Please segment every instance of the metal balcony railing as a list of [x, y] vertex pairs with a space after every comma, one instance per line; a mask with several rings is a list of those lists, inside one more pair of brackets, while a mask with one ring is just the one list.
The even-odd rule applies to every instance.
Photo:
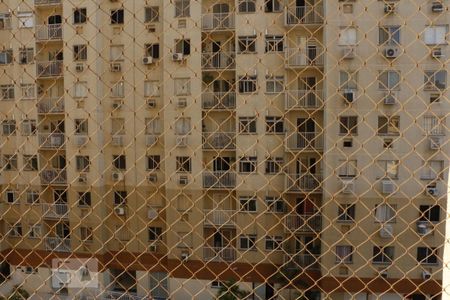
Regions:
[[53, 169], [49, 169], [47, 170], [42, 170], [40, 174], [41, 182], [43, 184], [63, 184], [67, 183], [67, 178], [66, 171], [64, 170]]
[[43, 203], [42, 205], [41, 203], [43, 215], [45, 218], [58, 219], [64, 218], [68, 218], [68, 216], [69, 208], [67, 204], [46, 203], [45, 203]]
[[34, 4], [37, 6], [54, 5], [58, 5], [62, 3], [62, 0], [34, 0]]
[[71, 246], [70, 239], [66, 238], [54, 237], [46, 237], [45, 240], [45, 248], [47, 251], [64, 252], [71, 252]]
[[312, 215], [313, 214], [303, 215], [292, 214], [285, 217], [285, 226], [288, 231], [305, 232], [317, 232], [321, 230], [322, 226], [322, 217], [320, 214], [316, 214]]
[[203, 174], [203, 187], [206, 188], [232, 188], [236, 186], [236, 173], [232, 171], [205, 171]]
[[47, 98], [39, 101], [37, 105], [38, 113], [43, 114], [47, 114], [64, 113], [65, 106], [64, 103], [64, 99], [62, 98]]
[[41, 78], [50, 77], [57, 77], [62, 75], [63, 73], [63, 62], [61, 61], [40, 61], [36, 63], [36, 72], [37, 76]]
[[234, 132], [206, 132], [204, 133], [203, 134], [203, 149], [236, 149], [235, 140], [236, 133]]
[[236, 258], [236, 252], [235, 248], [231, 247], [209, 247], [207, 246], [203, 248], [203, 250], [204, 260], [209, 261], [228, 261], [226, 262], [234, 261]]
[[322, 188], [321, 187], [322, 178], [322, 174], [318, 173], [314, 174], [308, 173], [302, 174], [286, 174], [285, 181], [285, 189], [289, 191], [296, 192], [321, 192]]
[[296, 68], [300, 67], [319, 66], [323, 66], [324, 60], [323, 48], [319, 47], [308, 47], [304, 48], [289, 48], [285, 49], [285, 63], [287, 67]]
[[298, 6], [288, 7], [285, 10], [285, 26], [305, 25], [322, 24], [324, 21], [324, 11], [322, 5], [317, 4], [315, 5]]
[[315, 132], [298, 132], [296, 133], [287, 133], [286, 142], [286, 147], [291, 150], [304, 150], [306, 149], [319, 150], [323, 149], [323, 133]]
[[234, 109], [236, 106], [236, 93], [232, 91], [225, 91], [223, 92], [206, 92], [202, 93], [202, 108], [205, 109]]
[[291, 269], [303, 269], [316, 271], [320, 270], [320, 257], [319, 255], [307, 254], [293, 253], [291, 254], [285, 254], [284, 257], [284, 263], [288, 265], [286, 266]]
[[302, 110], [315, 109], [322, 107], [323, 103], [323, 99], [324, 99], [322, 90], [287, 90], [285, 93], [285, 110], [289, 110], [300, 109]]
[[146, 297], [141, 297], [134, 293], [127, 292], [113, 291], [104, 291], [99, 298], [95, 298], [95, 299], [106, 300], [147, 300], [150, 298]]
[[205, 225], [216, 226], [225, 226], [223, 225], [235, 226], [236, 224], [236, 216], [235, 218], [236, 211], [234, 210], [218, 210], [215, 209], [211, 210], [204, 210], [205, 220], [204, 218], [204, 223]]
[[202, 17], [202, 29], [206, 31], [207, 30], [215, 30], [213, 31], [222, 30], [227, 30], [234, 29], [235, 27], [235, 18], [234, 13], [207, 13], [209, 14], [204, 14]]
[[221, 51], [219, 52], [206, 52], [202, 53], [202, 68], [204, 69], [217, 70], [230, 69], [234, 69], [235, 67], [235, 52], [229, 52]]
[[65, 141], [65, 134], [61, 133], [52, 133], [48, 134], [44, 133], [42, 133], [38, 135], [39, 143], [40, 147], [43, 148], [59, 148], [64, 145]]
[[36, 25], [35, 29], [36, 35], [36, 40], [42, 41], [57, 40], [62, 40], [63, 34], [63, 25], [61, 24], [50, 24], [48, 25]]

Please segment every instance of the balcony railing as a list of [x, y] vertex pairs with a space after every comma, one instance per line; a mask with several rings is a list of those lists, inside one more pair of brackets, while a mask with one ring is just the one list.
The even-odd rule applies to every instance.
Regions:
[[287, 48], [285, 51], [285, 60], [286, 66], [294, 68], [302, 67], [315, 66], [323, 66], [324, 62], [324, 58], [323, 49], [320, 47], [307, 47], [305, 48]]
[[104, 291], [99, 298], [95, 298], [95, 299], [106, 300], [147, 300], [150, 298], [146, 297], [141, 297], [136, 294], [128, 292], [110, 291]]
[[304, 110], [313, 109], [317, 109], [323, 106], [323, 91], [319, 90], [287, 90], [285, 93], [285, 110], [299, 109]]
[[43, 114], [60, 113], [64, 113], [65, 106], [64, 103], [64, 99], [62, 98], [47, 98], [49, 99], [44, 99], [38, 102], [37, 106], [38, 112], [39, 113]]
[[227, 91], [225, 92], [204, 92], [202, 95], [202, 108], [205, 109], [234, 109], [236, 106], [236, 93], [232, 91]]
[[44, 134], [39, 134], [39, 144], [41, 148], [59, 148], [64, 145], [65, 139], [65, 135], [62, 133], [56, 133], [46, 134], [42, 133]]
[[236, 252], [235, 248], [231, 247], [205, 247], [203, 248], [204, 260], [209, 261], [228, 261], [226, 262], [234, 261], [236, 258]]
[[50, 170], [42, 170], [40, 174], [42, 184], [64, 184], [67, 182], [67, 178], [66, 171], [64, 170], [52, 169], [48, 169]]
[[205, 225], [216, 226], [222, 226], [226, 225], [233, 226], [235, 225], [236, 219], [235, 214], [236, 216], [236, 211], [234, 210], [218, 210], [215, 209], [211, 210], [204, 210], [205, 219], [204, 222]]
[[37, 62], [36, 67], [36, 72], [38, 77], [57, 77], [62, 75], [63, 73], [63, 62], [61, 61], [40, 61], [42, 62]]
[[36, 28], [36, 39], [42, 41], [57, 40], [61, 40], [63, 36], [63, 28], [62, 24], [50, 24], [48, 25], [36, 25], [35, 30]]
[[230, 13], [207, 13], [209, 14], [204, 14], [202, 17], [202, 29], [205, 30], [215, 30], [213, 31], [222, 30], [227, 30], [234, 29], [235, 27], [235, 18], [234, 14]]
[[221, 51], [219, 52], [208, 52], [202, 53], [202, 68], [204, 69], [217, 70], [230, 69], [234, 69], [235, 67], [235, 52], [227, 52]]
[[288, 265], [286, 266], [291, 269], [303, 269], [312, 270], [317, 271], [315, 270], [320, 270], [319, 255], [307, 254], [300, 254], [294, 253], [296, 254], [285, 254], [284, 259], [284, 263]]
[[67, 204], [46, 203], [44, 203], [40, 205], [42, 205], [42, 209], [43, 215], [45, 218], [58, 219], [64, 218], [68, 218], [68, 213], [69, 209]]
[[232, 188], [236, 186], [236, 173], [232, 171], [205, 171], [203, 174], [203, 187], [206, 188]]
[[299, 132], [295, 133], [288, 133], [286, 139], [286, 145], [288, 149], [294, 150], [298, 150], [311, 149], [318, 150], [323, 149], [323, 134], [316, 132]]
[[289, 7], [285, 9], [285, 25], [288, 26], [302, 25], [315, 24], [320, 24], [324, 22], [323, 6], [318, 4], [314, 5], [299, 6]]
[[321, 192], [322, 174], [316, 173], [317, 174], [306, 173], [304, 174], [286, 174], [286, 187], [285, 185], [286, 190], [296, 192]]
[[235, 149], [235, 139], [236, 133], [234, 132], [205, 132], [207, 133], [203, 133], [203, 149]]
[[47, 251], [64, 252], [71, 252], [71, 250], [70, 239], [65, 239], [58, 237], [49, 237], [45, 238], [45, 247]]
[[54, 5], [58, 5], [62, 3], [62, 0], [34, 0], [34, 4], [37, 6]]
[[320, 214], [315, 214], [313, 215], [287, 215], [285, 218], [285, 226], [289, 231], [306, 232], [317, 232], [321, 230], [322, 226], [322, 218]]

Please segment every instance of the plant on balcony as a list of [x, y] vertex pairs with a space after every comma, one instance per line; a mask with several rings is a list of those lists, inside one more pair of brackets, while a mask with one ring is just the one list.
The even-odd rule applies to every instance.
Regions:
[[223, 282], [221, 287], [217, 293], [216, 299], [219, 300], [234, 300], [245, 299], [249, 294], [249, 292], [240, 289], [238, 284], [235, 280], [231, 279], [224, 282]]
[[292, 294], [293, 291], [297, 291], [299, 288], [304, 289], [308, 287], [307, 283], [301, 279], [299, 279], [300, 274], [302, 273], [301, 269], [297, 268], [293, 268], [287, 264], [278, 269], [278, 272], [272, 276], [271, 280], [281, 285], [280, 289], [284, 289], [288, 290], [289, 295], [289, 299], [296, 299], [300, 300], [307, 299], [303, 296], [296, 295], [295, 298]]
[[24, 300], [29, 298], [30, 296], [30, 294], [25, 290], [19, 286], [15, 286], [11, 294], [8, 296], [7, 300]]

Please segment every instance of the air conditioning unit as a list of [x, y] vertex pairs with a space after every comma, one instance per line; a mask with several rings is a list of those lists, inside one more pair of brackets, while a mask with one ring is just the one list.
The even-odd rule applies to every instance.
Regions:
[[179, 178], [178, 183], [181, 185], [187, 185], [188, 183], [188, 177], [184, 175], [181, 175]]
[[50, 141], [51, 145], [56, 146], [62, 145], [63, 144], [63, 140], [62, 136], [57, 136], [53, 135], [50, 137]]
[[117, 110], [115, 109], [120, 109], [122, 105], [122, 101], [120, 100], [117, 100], [113, 101], [112, 105], [112, 109]]
[[185, 98], [179, 98], [177, 101], [177, 107], [180, 108], [185, 108], [187, 105], [187, 99]]
[[385, 3], [384, 8], [384, 13], [387, 14], [391, 14], [395, 12], [396, 8], [396, 4], [394, 3]]
[[75, 136], [75, 142], [76, 146], [83, 146], [87, 143], [88, 139], [88, 137], [83, 135], [79, 135], [81, 136]]
[[157, 252], [157, 245], [155, 242], [154, 244], [150, 244], [149, 247], [149, 252]]
[[113, 172], [112, 175], [112, 180], [116, 182], [123, 181], [124, 179], [124, 174], [120, 172]]
[[441, 48], [437, 48], [432, 50], [431, 55], [432, 57], [438, 59], [438, 58], [442, 58], [444, 57], [443, 52]]
[[124, 136], [120, 135], [113, 135], [112, 138], [112, 145], [117, 146], [122, 146], [124, 143]]
[[116, 206], [118, 207], [114, 207], [114, 213], [119, 216], [124, 216], [126, 214], [125, 207], [121, 206]]
[[145, 65], [149, 65], [153, 64], [153, 57], [149, 56], [147, 57], [143, 57], [142, 62]]
[[147, 213], [148, 219], [153, 220], [157, 218], [158, 218], [159, 214], [158, 210], [153, 208], [149, 208]]
[[145, 26], [148, 32], [155, 32], [156, 30], [156, 26], [153, 24], [148, 24]]
[[417, 233], [422, 236], [428, 235], [429, 234], [432, 232], [432, 227], [429, 226], [428, 222], [418, 222], [417, 225]]
[[382, 183], [382, 193], [386, 194], [390, 194], [394, 193], [395, 189], [395, 184], [390, 180], [383, 180]]
[[431, 277], [431, 273], [427, 271], [423, 271], [422, 274], [422, 279], [425, 280], [430, 279]]
[[378, 273], [379, 277], [383, 278], [387, 278], [388, 276], [388, 271], [386, 270], [380, 270]]
[[355, 52], [356, 52], [354, 47], [344, 47], [342, 51], [342, 58], [345, 59], [353, 59], [355, 56]]
[[390, 91], [386, 93], [384, 99], [384, 104], [387, 105], [392, 105], [396, 104], [397, 100], [397, 93], [392, 91]]
[[172, 57], [173, 61], [178, 62], [179, 62], [183, 61], [184, 57], [185, 56], [181, 53], [174, 53]]
[[439, 13], [444, 11], [444, 7], [443, 3], [442, 3], [439, 1], [435, 1], [434, 3], [433, 1], [431, 8], [432, 12]]
[[78, 178], [78, 182], [81, 183], [86, 183], [87, 181], [87, 174], [85, 173], [80, 173]]
[[158, 180], [157, 174], [149, 174], [147, 177], [148, 181], [152, 183], [156, 183]]
[[355, 184], [353, 180], [345, 179], [346, 180], [342, 180], [342, 193], [346, 194], [350, 194], [353, 193]]
[[176, 139], [176, 146], [179, 147], [186, 147], [187, 145], [187, 136], [178, 136]]
[[150, 98], [146, 100], [146, 102], [147, 108], [152, 109], [156, 108], [156, 99], [152, 98]]
[[190, 257], [189, 252], [182, 252], [180, 257], [182, 261], [187, 261], [189, 258]]
[[393, 226], [390, 224], [382, 224], [380, 228], [379, 234], [381, 238], [389, 239], [387, 238], [393, 238], [394, 232]]
[[426, 194], [430, 196], [434, 196], [433, 197], [438, 195], [438, 189], [435, 187], [427, 187], [426, 190]]
[[121, 63], [111, 63], [110, 66], [110, 71], [113, 72], [120, 72], [122, 71], [122, 67]]
[[355, 98], [356, 98], [355, 95], [356, 95], [355, 90], [351, 89], [345, 89], [343, 92], [343, 96], [346, 101], [350, 103], [354, 102]]
[[397, 58], [399, 54], [399, 48], [397, 47], [388, 47], [384, 49], [384, 55], [385, 57], [390, 59]]
[[430, 137], [429, 139], [430, 145], [429, 143], [429, 148], [432, 150], [439, 150], [441, 146], [441, 138], [439, 137]]
[[83, 72], [84, 70], [84, 64], [82, 63], [77, 63], [75, 67], [75, 71], [78, 72]]

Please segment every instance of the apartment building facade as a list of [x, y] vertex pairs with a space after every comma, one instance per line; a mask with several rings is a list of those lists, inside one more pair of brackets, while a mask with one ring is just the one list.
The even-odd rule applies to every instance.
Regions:
[[96, 259], [99, 285], [95, 290], [108, 299], [147, 299], [213, 299], [226, 280], [233, 278], [256, 299], [297, 299], [301, 294], [307, 299], [438, 299], [442, 291], [449, 148], [446, 118], [450, 110], [447, 87], [447, 49], [448, 13], [445, 1], [421, 1], [217, 0], [197, 1], [182, 0], [112, 1], [5, 0], [0, 5], [0, 58], [2, 193], [2, 239], [0, 245], [4, 260], [10, 267], [10, 280], [43, 297], [53, 294], [80, 297], [86, 292], [72, 286], [52, 263], [61, 258]]

